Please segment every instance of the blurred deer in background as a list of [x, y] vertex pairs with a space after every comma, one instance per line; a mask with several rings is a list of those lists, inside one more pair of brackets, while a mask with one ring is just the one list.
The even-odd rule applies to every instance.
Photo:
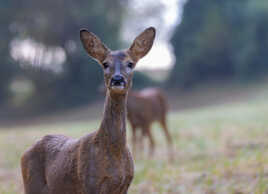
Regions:
[[[172, 139], [167, 126], [167, 118], [168, 106], [166, 98], [163, 91], [158, 88], [147, 88], [140, 91], [131, 90], [128, 92], [127, 109], [127, 116], [131, 126], [132, 132], [132, 141], [133, 153], [136, 154], [137, 140], [140, 146], [143, 147], [143, 138], [148, 137], [150, 144], [150, 154], [153, 155], [155, 147], [155, 143], [154, 139], [152, 135], [151, 128], [153, 122], [158, 121], [163, 130], [168, 144], [168, 148], [172, 159]], [[105, 93], [106, 88], [102, 84], [99, 88], [100, 93]], [[141, 128], [141, 137], [137, 138], [137, 130]]]
[[153, 154], [155, 148], [155, 144], [154, 139], [152, 135], [151, 128], [153, 121], [159, 122], [163, 130], [168, 143], [169, 147], [170, 154], [172, 154], [172, 139], [170, 135], [169, 131], [167, 127], [167, 114], [168, 108], [165, 96], [161, 90], [157, 88], [148, 88], [140, 91], [130, 91], [128, 97], [127, 105], [128, 115], [128, 119], [130, 123], [132, 130], [132, 134], [133, 153], [135, 154], [136, 150], [137, 138], [137, 129], [140, 128], [142, 133], [142, 135], [139, 140], [139, 143], [142, 144], [143, 138], [147, 136], [150, 142], [150, 154]]
[[126, 194], [133, 177], [133, 161], [126, 143], [126, 119], [127, 99], [128, 91], [132, 84], [133, 69], [140, 58], [146, 55], [151, 48], [155, 37], [155, 29], [151, 27], [147, 29], [136, 38], [131, 46], [128, 50], [120, 51], [111, 51], [92, 33], [85, 30], [80, 30], [80, 37], [84, 47], [88, 54], [96, 60], [103, 68], [106, 91], [106, 97], [102, 122], [98, 130], [79, 139], [73, 139], [60, 135], [48, 135], [44, 137], [23, 154], [21, 161], [21, 167], [24, 184], [25, 194]]

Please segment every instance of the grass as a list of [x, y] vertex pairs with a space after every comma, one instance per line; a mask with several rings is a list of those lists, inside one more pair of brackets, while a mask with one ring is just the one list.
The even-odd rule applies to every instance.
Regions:
[[[129, 194], [141, 194], [145, 193], [156, 194], [245, 194], [263, 194], [268, 193], [268, 104], [267, 100], [268, 94], [263, 93], [254, 99], [240, 103], [210, 107], [170, 113], [169, 118], [169, 127], [171, 131], [174, 143], [174, 161], [169, 161], [168, 152], [162, 132], [156, 123], [153, 128], [153, 133], [157, 143], [157, 149], [154, 157], [148, 157], [148, 149], [146, 149], [135, 156], [135, 177], [129, 190]], [[27, 127], [1, 128], [0, 133], [0, 194], [22, 194], [22, 182], [19, 164], [22, 153], [37, 140], [46, 134], [64, 134], [73, 137], [79, 137], [98, 127], [99, 121], [84, 122], [54, 123], [31, 126]], [[132, 135], [128, 133], [128, 138]]]

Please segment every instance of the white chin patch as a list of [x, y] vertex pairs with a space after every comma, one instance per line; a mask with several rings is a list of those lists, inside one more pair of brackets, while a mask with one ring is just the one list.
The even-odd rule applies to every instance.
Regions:
[[112, 86], [111, 89], [115, 91], [122, 91], [126, 88], [123, 86]]
[[124, 86], [112, 86], [112, 89], [120, 90], [124, 90]]

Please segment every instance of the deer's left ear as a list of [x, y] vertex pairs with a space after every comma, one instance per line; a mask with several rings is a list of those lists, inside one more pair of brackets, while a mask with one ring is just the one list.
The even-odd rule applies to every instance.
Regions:
[[128, 48], [128, 52], [133, 59], [134, 60], [137, 62], [140, 58], [144, 57], [150, 50], [153, 44], [155, 37], [155, 28], [151, 27], [149, 28], [148, 28], [138, 36], [136, 38], [129, 49]]

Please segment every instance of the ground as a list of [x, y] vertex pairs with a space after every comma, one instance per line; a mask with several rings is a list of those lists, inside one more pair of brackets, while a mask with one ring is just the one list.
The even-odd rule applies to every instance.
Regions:
[[[168, 157], [168, 152], [163, 134], [159, 127], [156, 123], [153, 128], [153, 134], [157, 141], [155, 157], [149, 157], [147, 153], [148, 149], [142, 150], [135, 156], [135, 178], [129, 189], [129, 194], [238, 194], [268, 194], [268, 94], [265, 89], [255, 93], [245, 100], [238, 101], [237, 99], [232, 102], [232, 97], [227, 103], [211, 106], [202, 106], [198, 108], [193, 108], [185, 110], [178, 110], [170, 112], [168, 119], [171, 132], [174, 143], [174, 160], [170, 161]], [[93, 130], [98, 128], [99, 120], [88, 121], [84, 120], [76, 121], [63, 121], [22, 126], [1, 127], [0, 132], [0, 194], [23, 194], [19, 162], [22, 154], [29, 146], [46, 134], [64, 134], [73, 137], [79, 137]], [[131, 137], [130, 130], [127, 138]]]

